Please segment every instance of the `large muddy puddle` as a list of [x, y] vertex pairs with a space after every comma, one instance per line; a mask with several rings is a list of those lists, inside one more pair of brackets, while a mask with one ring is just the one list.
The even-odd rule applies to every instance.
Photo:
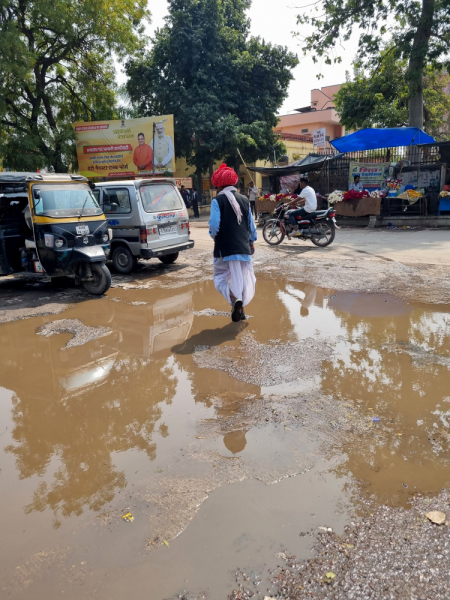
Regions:
[[450, 404], [450, 313], [445, 307], [408, 304], [390, 295], [341, 293], [301, 284], [258, 280], [256, 300], [248, 307], [249, 320], [234, 325], [225, 314], [227, 307], [209, 282], [176, 289], [109, 290], [108, 298], [87, 300], [55, 316], [36, 317], [0, 325], [0, 403], [2, 575], [3, 599], [93, 598], [113, 600], [126, 597], [156, 600], [174, 597], [184, 591], [223, 599], [234, 587], [233, 569], [247, 569], [250, 583], [264, 596], [264, 569], [278, 565], [277, 554], [287, 549], [300, 558], [309, 556], [313, 538], [307, 533], [324, 526], [340, 533], [362, 493], [378, 502], [405, 506], [412, 493], [434, 493], [449, 484]]

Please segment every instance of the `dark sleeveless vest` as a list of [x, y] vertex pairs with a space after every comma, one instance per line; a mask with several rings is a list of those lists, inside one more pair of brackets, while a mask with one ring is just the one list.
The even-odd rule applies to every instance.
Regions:
[[249, 239], [249, 202], [247, 198], [240, 194], [233, 192], [241, 208], [242, 216], [241, 224], [238, 224], [237, 217], [228, 199], [225, 194], [219, 193], [216, 199], [219, 206], [221, 218], [219, 231], [215, 239], [214, 254], [216, 258], [222, 257], [222, 258], [238, 254], [247, 255], [251, 254]]

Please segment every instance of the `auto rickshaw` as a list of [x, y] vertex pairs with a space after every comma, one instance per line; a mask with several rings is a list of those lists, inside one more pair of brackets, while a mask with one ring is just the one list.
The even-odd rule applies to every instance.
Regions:
[[2, 172], [0, 176], [0, 276], [12, 275], [24, 279], [42, 279], [68, 276], [73, 278], [91, 294], [103, 294], [110, 288], [111, 276], [105, 263], [110, 251], [110, 236], [105, 217], [92, 192], [88, 180], [80, 175]]

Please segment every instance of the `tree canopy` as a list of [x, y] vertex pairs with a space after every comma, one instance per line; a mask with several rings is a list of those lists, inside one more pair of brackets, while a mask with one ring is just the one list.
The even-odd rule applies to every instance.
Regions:
[[273, 46], [258, 38], [249, 38], [249, 22], [244, 12], [251, 3], [247, 0], [170, 0], [166, 24], [156, 32], [150, 53], [139, 60], [130, 60], [126, 69], [129, 79], [127, 86], [131, 100], [143, 115], [174, 114], [177, 153], [187, 159], [188, 163], [196, 167], [198, 179], [216, 161], [228, 156], [231, 162], [236, 159], [238, 147], [247, 161], [252, 161], [261, 158], [266, 158], [278, 142], [272, 130], [277, 123], [276, 114], [287, 94], [287, 90], [297, 58], [284, 47]]
[[76, 160], [71, 122], [114, 117], [115, 93], [113, 54], [120, 60], [144, 46], [142, 23], [149, 18], [146, 0], [26, 0], [0, 0], [0, 34], [2, 41], [2, 50], [0, 55], [0, 156], [5, 165], [17, 170], [34, 170], [45, 166], [53, 168], [57, 172], [66, 171], [71, 161]]
[[[382, 127], [400, 127], [408, 124], [408, 84], [406, 79], [407, 67], [407, 61], [395, 58], [393, 54], [388, 51], [384, 51], [379, 66], [366, 73], [360, 63], [356, 63], [353, 80], [347, 81], [340, 89], [335, 98], [336, 104], [336, 109], [340, 116], [341, 123], [348, 129], [356, 129], [375, 126]], [[447, 139], [450, 132], [450, 97], [447, 91], [450, 84], [450, 77], [446, 72], [432, 69], [428, 67], [425, 71], [424, 80], [424, 130], [438, 140]]]
[[397, 58], [406, 60], [408, 64], [405, 76], [408, 88], [409, 125], [423, 127], [423, 75], [426, 66], [436, 67], [440, 59], [447, 60], [450, 41], [450, 0], [378, 0], [374, 2], [370, 0], [314, 0], [298, 18], [298, 22], [308, 27], [310, 31], [303, 39], [302, 43], [305, 53], [310, 52], [315, 60], [323, 58], [326, 64], [342, 61], [337, 48], [344, 47], [354, 31], [359, 31], [359, 60], [368, 60], [373, 66], [379, 63], [385, 38], [389, 34], [392, 45], [390, 51]]

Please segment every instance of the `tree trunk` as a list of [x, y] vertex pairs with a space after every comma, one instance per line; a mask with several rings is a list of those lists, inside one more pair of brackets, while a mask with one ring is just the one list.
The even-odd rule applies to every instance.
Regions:
[[[202, 172], [201, 168], [200, 168], [197, 163], [196, 170], [196, 182], [198, 198], [199, 199], [203, 197], [203, 183]], [[199, 154], [200, 143], [196, 136], [195, 142], [196, 154]]]
[[422, 0], [422, 10], [419, 24], [415, 32], [406, 78], [409, 88], [409, 126], [414, 127], [423, 128], [423, 74], [429, 42], [431, 34], [435, 9], [435, 0]]
[[198, 199], [202, 198], [203, 192], [203, 182], [202, 173], [201, 171], [198, 167], [196, 170], [196, 185], [198, 197]]
[[240, 155], [238, 155], [234, 157], [233, 163], [233, 167], [236, 173], [238, 174], [238, 175], [240, 179], [240, 174], [241, 160], [239, 156]]
[[210, 180], [211, 180], [214, 170], [214, 162], [213, 158], [210, 158], [209, 163], [209, 172]]

